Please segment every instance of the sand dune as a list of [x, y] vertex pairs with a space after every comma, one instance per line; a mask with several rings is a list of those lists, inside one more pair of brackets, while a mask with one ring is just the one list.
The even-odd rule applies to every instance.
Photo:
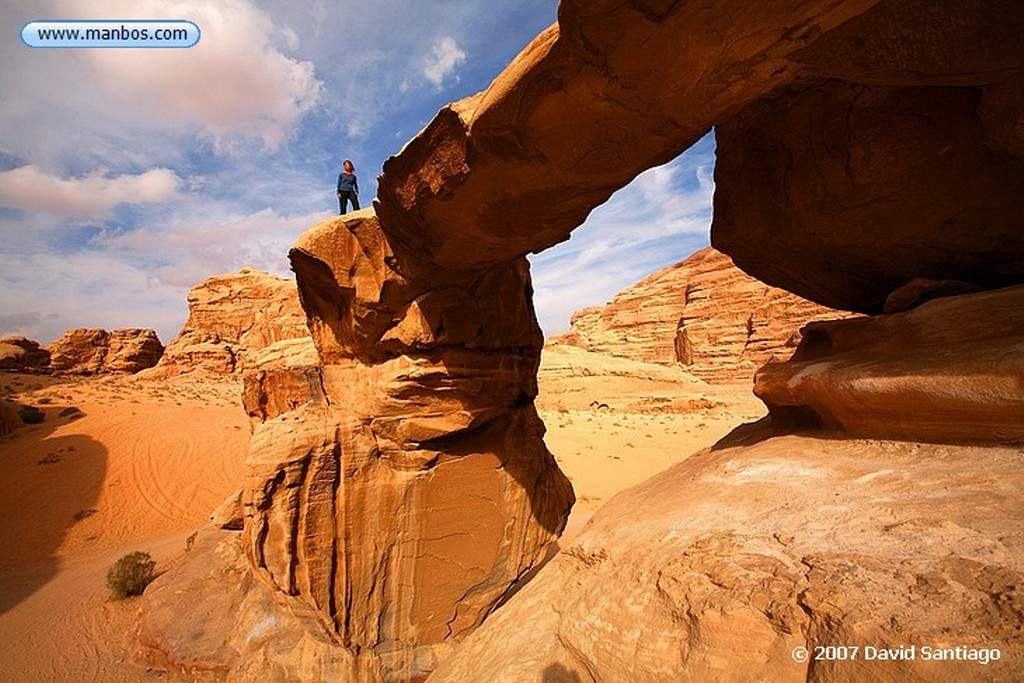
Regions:
[[144, 383], [126, 379], [60, 379], [4, 374], [2, 391], [9, 397], [44, 408], [47, 417], [41, 425], [24, 427], [0, 443], [0, 458], [6, 466], [0, 484], [0, 624], [0, 679], [24, 681], [137, 681], [145, 673], [130, 663], [128, 633], [134, 625], [134, 601], [108, 602], [105, 580], [107, 570], [118, 557], [135, 550], [147, 551], [165, 567], [185, 550], [186, 539], [239, 484], [248, 434], [248, 421], [237, 400], [238, 384]]

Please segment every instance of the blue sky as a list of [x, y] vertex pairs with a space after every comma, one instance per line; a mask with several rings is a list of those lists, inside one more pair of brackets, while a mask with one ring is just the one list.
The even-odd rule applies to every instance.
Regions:
[[[287, 250], [302, 231], [337, 211], [333, 185], [343, 158], [355, 161], [365, 205], [373, 195], [381, 166], [445, 104], [482, 90], [535, 35], [556, 19], [555, 0], [328, 1], [324, 0], [95, 0], [5, 1], [0, 9], [0, 336], [19, 333], [46, 344], [70, 327], [153, 327], [166, 344], [176, 335], [187, 315], [186, 290], [206, 277], [250, 266], [288, 276]], [[646, 172], [595, 211], [568, 241], [532, 258], [538, 316], [547, 334], [565, 330], [572, 310], [606, 302], [614, 293], [659, 268], [674, 263], [709, 243], [714, 145], [710, 136], [671, 164]], [[18, 38], [21, 27], [33, 19], [190, 19], [203, 30], [199, 45], [187, 50], [97, 49], [29, 49]]]

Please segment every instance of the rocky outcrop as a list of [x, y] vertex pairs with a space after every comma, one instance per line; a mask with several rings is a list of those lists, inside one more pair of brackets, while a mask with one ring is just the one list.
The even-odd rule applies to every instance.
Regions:
[[50, 360], [50, 354], [36, 342], [21, 336], [10, 336], [0, 339], [0, 370], [37, 371], [47, 367]]
[[580, 536], [478, 630], [431, 676], [431, 682], [736, 680], [799, 681], [1014, 680], [1024, 664], [1020, 625], [1024, 610], [1019, 587], [1024, 579], [1024, 536], [1019, 525], [1024, 473], [1018, 448], [940, 446], [895, 442], [779, 436], [751, 444], [707, 450], [613, 499], [600, 510]]
[[154, 366], [160, 359], [164, 349], [154, 330], [133, 328], [108, 331], [100, 329], [75, 328], [67, 330], [60, 338], [45, 347], [50, 356], [49, 368], [55, 372], [71, 374], [123, 373], [135, 373]]
[[757, 368], [770, 361], [787, 359], [800, 339], [799, 328], [809, 321], [850, 317], [848, 313], [826, 308], [779, 289], [767, 286], [736, 268], [729, 257], [710, 247], [701, 250], [679, 263], [661, 270], [617, 294], [606, 306], [583, 309], [573, 314], [570, 332], [552, 337], [551, 342], [577, 346], [592, 351], [652, 363], [667, 365], [682, 364], [687, 372], [710, 382], [750, 382]]
[[806, 71], [809, 80], [754, 103], [717, 126], [716, 189], [712, 244], [732, 256], [743, 270], [763, 280], [828, 306], [880, 314], [889, 295], [914, 279], [955, 280], [982, 288], [996, 288], [1024, 282], [1024, 236], [1020, 198], [1024, 183], [1024, 98], [1024, 50], [1018, 37], [1024, 29], [1024, 11], [1019, 3], [935, 3], [915, 0], [908, 2], [882, 2], [790, 57]]
[[167, 377], [188, 373], [196, 373], [217, 376], [241, 374], [249, 357], [262, 349], [282, 340], [309, 337], [305, 316], [299, 304], [294, 281], [250, 268], [244, 268], [238, 273], [214, 276], [193, 287], [188, 294], [189, 318], [176, 338], [168, 344], [160, 363], [148, 376]]
[[1024, 441], [1024, 285], [1005, 289], [934, 300], [908, 312], [843, 321], [814, 323], [806, 328], [804, 338], [790, 362], [769, 364], [758, 372], [754, 389], [777, 421], [790, 425], [822, 427], [861, 436], [945, 442], [1001, 442]]
[[[326, 220], [303, 234], [290, 254], [315, 351], [301, 340], [280, 341], [258, 353], [244, 374], [245, 406], [255, 425], [247, 461], [242, 542], [251, 576], [288, 608], [280, 627], [289, 634], [297, 618], [323, 642], [340, 644], [331, 672], [357, 680], [407, 679], [425, 675], [512, 590], [517, 581], [538, 562], [564, 526], [573, 498], [571, 487], [542, 442], [544, 428], [533, 405], [542, 337], [531, 305], [528, 267], [524, 258], [486, 271], [446, 271], [423, 267], [412, 255], [396, 255], [372, 209]], [[173, 644], [186, 640], [183, 621], [159, 620], [148, 627], [148, 652], [172, 668], [182, 666], [190, 655]], [[215, 630], [220, 643], [236, 642], [241, 622], [224, 619]], [[280, 642], [272, 625], [257, 648], [268, 658], [270, 644]], [[230, 664], [208, 660], [202, 667], [217, 671]], [[233, 657], [231, 648], [217, 646], [207, 650]], [[291, 662], [306, 677], [305, 663]]]

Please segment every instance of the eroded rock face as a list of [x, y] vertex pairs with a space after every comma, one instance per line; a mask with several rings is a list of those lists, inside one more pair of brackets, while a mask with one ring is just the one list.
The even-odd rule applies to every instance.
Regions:
[[9, 370], [26, 370], [30, 371], [43, 369], [49, 364], [50, 356], [49, 352], [40, 347], [39, 343], [21, 336], [10, 336], [0, 339], [0, 369]]
[[916, 279], [952, 280], [987, 289], [1024, 282], [1024, 235], [1020, 197], [1024, 189], [1022, 106], [1024, 6], [1019, 3], [931, 3], [915, 0], [908, 2], [883, 2], [791, 56], [809, 79], [752, 104], [716, 127], [717, 149], [715, 213], [711, 242], [757, 278], [828, 306], [870, 313], [881, 313], [888, 296]]
[[[601, 509], [580, 536], [480, 628], [429, 679], [438, 682], [738, 680], [802, 681], [1013, 680], [1024, 665], [1024, 648], [1019, 631], [1023, 605], [1019, 588], [1024, 576], [1024, 535], [1019, 524], [1024, 473], [1018, 448], [938, 446], [895, 442], [779, 436], [748, 445], [705, 451], [617, 497]], [[792, 654], [796, 647], [860, 646], [857, 661], [796, 661]], [[925, 652], [958, 646], [985, 654], [988, 661], [926, 658]], [[880, 649], [915, 651], [915, 659], [885, 660], [865, 652], [868, 645]]]
[[188, 294], [189, 318], [176, 338], [169, 343], [160, 363], [150, 376], [167, 377], [185, 373], [198, 373], [218, 376], [242, 373], [249, 356], [274, 343], [288, 339], [308, 337], [304, 314], [298, 302], [294, 281], [250, 268], [244, 268], [237, 273], [214, 276], [193, 287]]
[[522, 574], [535, 564], [563, 527], [574, 495], [542, 441], [544, 427], [532, 407], [542, 338], [533, 314], [527, 264], [523, 259], [482, 272], [417, 270], [415, 261], [395, 254], [371, 209], [322, 222], [303, 235], [290, 254], [320, 365], [284, 361], [269, 352], [259, 370], [246, 374], [247, 409], [257, 421], [247, 462], [245, 547], [258, 575], [283, 594], [295, 596], [315, 612], [324, 628], [383, 679], [420, 675], [430, 670], [451, 644], [476, 627]]
[[852, 435], [946, 442], [1007, 442], [1024, 440], [1024, 285], [1005, 289], [933, 300], [909, 312], [843, 321], [813, 323], [805, 329], [803, 340], [790, 362], [768, 364], [757, 373], [754, 390], [779, 422], [840, 430]]
[[574, 313], [570, 331], [551, 340], [620, 357], [667, 365], [682, 364], [688, 372], [709, 382], [750, 382], [757, 368], [770, 361], [788, 359], [799, 340], [799, 327], [812, 320], [849, 317], [848, 313], [825, 308], [782, 290], [765, 285], [736, 268], [729, 257], [710, 247], [699, 251], [680, 263], [657, 272], [616, 295], [606, 306], [584, 309]]
[[119, 373], [135, 373], [156, 365], [161, 358], [163, 347], [154, 330], [129, 328], [110, 331], [100, 329], [72, 328], [45, 348], [50, 354], [49, 366], [52, 371], [73, 374], [93, 374], [106, 372]]

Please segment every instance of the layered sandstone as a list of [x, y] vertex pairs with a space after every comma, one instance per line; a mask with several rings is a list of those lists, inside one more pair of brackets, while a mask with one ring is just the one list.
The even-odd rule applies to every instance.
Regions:
[[658, 271], [614, 296], [607, 305], [580, 310], [573, 314], [570, 332], [552, 338], [553, 342], [578, 346], [588, 350], [641, 361], [666, 365], [682, 364], [686, 371], [709, 382], [750, 382], [757, 368], [771, 361], [784, 360], [791, 355], [799, 340], [801, 326], [814, 320], [850, 317], [848, 313], [826, 308], [779, 289], [766, 285], [737, 269], [728, 256], [708, 246], [681, 262]]
[[247, 358], [276, 342], [289, 339], [308, 337], [304, 314], [299, 304], [294, 281], [250, 268], [244, 268], [237, 273], [213, 276], [194, 286], [188, 293], [189, 317], [176, 338], [169, 343], [160, 362], [150, 375], [164, 377], [187, 373], [215, 375], [240, 374], [246, 365]]
[[840, 430], [851, 435], [946, 442], [980, 441], [991, 442], [1024, 441], [1024, 285], [1005, 289], [934, 300], [904, 313], [808, 325], [800, 345], [790, 362], [768, 364], [757, 373], [754, 391], [768, 406], [774, 418], [783, 423]]
[[365, 657], [381, 676], [410, 676], [430, 670], [444, 647], [472, 630], [544, 552], [563, 527], [572, 499], [571, 489], [542, 442], [543, 427], [532, 405], [542, 338], [530, 304], [528, 270], [524, 259], [484, 272], [417, 271], [415, 259], [396, 256], [371, 209], [315, 225], [295, 245], [290, 255], [320, 363], [310, 382], [308, 371], [297, 371], [306, 401], [296, 407], [257, 401], [262, 422], [255, 430], [248, 460], [245, 545], [258, 574], [283, 593], [301, 597], [342, 644]]
[[43, 369], [49, 364], [50, 358], [49, 352], [40, 347], [39, 343], [22, 336], [9, 336], [0, 339], [0, 369], [11, 370], [30, 371]]
[[135, 373], [156, 365], [161, 358], [163, 347], [154, 330], [130, 328], [110, 331], [86, 328], [75, 328], [67, 330], [60, 338], [45, 347], [50, 355], [49, 367], [52, 371], [71, 374], [122, 373]]
[[[1020, 526], [1024, 472], [1018, 448], [941, 446], [895, 442], [780, 436], [705, 451], [613, 499], [599, 511], [579, 537], [468, 639], [429, 679], [437, 682], [734, 680], [803, 681], [1014, 680], [1024, 665], [1024, 649], [1019, 630], [1023, 607], [1019, 587], [1024, 577], [1024, 536]], [[815, 647], [859, 647], [857, 654], [814, 661]], [[911, 652], [917, 656], [883, 660], [878, 650]], [[946, 659], [926, 658], [925, 648], [948, 654]], [[975, 659], [953, 659], [957, 645]], [[813, 657], [799, 659], [805, 647]]]

